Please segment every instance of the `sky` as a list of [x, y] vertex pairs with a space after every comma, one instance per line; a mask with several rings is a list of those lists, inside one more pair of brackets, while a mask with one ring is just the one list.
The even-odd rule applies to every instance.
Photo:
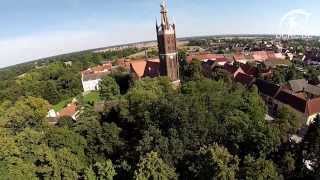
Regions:
[[[126, 43], [150, 40], [155, 40], [155, 19], [160, 17], [160, 0], [0, 0], [0, 68], [28, 61], [60, 54]], [[316, 35], [320, 35], [320, 9], [320, 0], [203, 0], [168, 0], [169, 15], [171, 20], [175, 22], [177, 27], [177, 37], [183, 37], [209, 35], [238, 34], [280, 34], [284, 33]]]

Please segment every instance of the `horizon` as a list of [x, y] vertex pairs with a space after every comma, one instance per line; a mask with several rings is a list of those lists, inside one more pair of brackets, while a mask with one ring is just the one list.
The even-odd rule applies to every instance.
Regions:
[[[0, 19], [3, 23], [3, 28], [0, 32], [0, 69], [10, 66], [59, 55], [137, 42], [152, 41], [156, 39], [155, 28], [155, 18], [159, 19], [160, 6], [160, 0], [132, 2], [127, 0], [105, 2], [101, 0], [96, 0], [92, 3], [81, 0], [70, 0], [41, 3], [37, 0], [18, 2], [12, 1], [3, 2], [4, 6], [0, 7]], [[279, 2], [274, 0], [263, 2], [256, 0], [248, 0], [244, 2], [229, 0], [222, 2], [205, 0], [200, 3], [196, 1], [168, 0], [170, 20], [176, 22], [178, 38], [210, 36], [245, 35], [275, 35], [284, 34], [319, 35], [320, 27], [317, 22], [320, 16], [316, 7], [320, 2], [313, 0], [306, 2], [301, 0], [291, 1], [287, 0]]]

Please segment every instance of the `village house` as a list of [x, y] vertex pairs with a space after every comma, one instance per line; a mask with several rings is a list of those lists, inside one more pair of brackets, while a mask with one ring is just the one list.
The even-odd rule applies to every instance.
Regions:
[[187, 63], [191, 63], [194, 60], [198, 60], [202, 62], [212, 61], [218, 65], [222, 66], [226, 64], [227, 63], [232, 63], [233, 61], [233, 59], [230, 59], [225, 56], [226, 55], [221, 54], [203, 53], [191, 53], [193, 54], [189, 54], [186, 59]]
[[75, 122], [76, 121], [78, 116], [80, 112], [78, 109], [78, 103], [74, 101], [73, 102], [69, 104], [64, 108], [57, 113], [57, 117], [59, 118], [66, 117], [72, 118]]
[[99, 86], [99, 82], [103, 79], [102, 78], [110, 74], [112, 69], [112, 64], [110, 63], [105, 63], [105, 64], [90, 68], [86, 70], [81, 72], [82, 77], [81, 79], [84, 92], [86, 92], [98, 90]]
[[233, 58], [235, 62], [237, 62], [245, 64], [249, 62], [254, 62], [254, 60], [253, 56], [249, 53], [237, 53], [233, 55]]
[[257, 78], [258, 77], [264, 77], [271, 76], [272, 74], [272, 69], [270, 68], [258, 68], [259, 64], [255, 66], [253, 65], [248, 64], [244, 64], [240, 63], [241, 64], [235, 64], [227, 63], [222, 67], [228, 72], [229, 72], [233, 79], [236, 78], [239, 73], [245, 74], [249, 76]]
[[[304, 119], [304, 124], [309, 125], [313, 122], [317, 115], [320, 115], [320, 99], [319, 97], [311, 99], [305, 98], [298, 95], [289, 89], [285, 87], [280, 86], [264, 80], [258, 79], [243, 73], [238, 73], [236, 77], [234, 78], [236, 82], [240, 83], [247, 87], [250, 87], [254, 85], [257, 86], [258, 89], [267, 106], [270, 115], [274, 115], [280, 108], [284, 106], [290, 108], [294, 112], [302, 119]], [[296, 88], [301, 89], [300, 86]]]
[[318, 86], [313, 85], [308, 83], [308, 81], [304, 79], [296, 79], [298, 80], [293, 80], [289, 81], [289, 87], [291, 91], [301, 97], [309, 99], [311, 99], [315, 98], [320, 97], [320, 87]]

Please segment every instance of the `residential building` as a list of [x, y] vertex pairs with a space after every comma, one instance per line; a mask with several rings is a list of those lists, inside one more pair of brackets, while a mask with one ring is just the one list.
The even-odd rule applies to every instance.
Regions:
[[99, 83], [103, 78], [104, 77], [110, 74], [112, 69], [112, 64], [110, 63], [105, 63], [105, 64], [98, 66], [90, 68], [82, 72], [82, 76], [81, 81], [82, 79], [82, 84], [84, 92], [86, 92], [98, 90], [99, 87]]
[[77, 102], [73, 101], [73, 102], [67, 105], [67, 106], [57, 113], [59, 119], [60, 118], [65, 117], [69, 117], [73, 119], [73, 120], [77, 120], [77, 118], [80, 112], [78, 109], [78, 105]]

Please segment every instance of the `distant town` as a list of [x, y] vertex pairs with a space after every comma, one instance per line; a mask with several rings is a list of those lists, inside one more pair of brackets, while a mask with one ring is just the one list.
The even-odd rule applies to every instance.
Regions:
[[169, 10], [165, 0], [160, 7], [160, 21], [155, 22], [155, 34], [157, 41], [135, 43], [90, 50], [43, 59], [6, 68], [0, 70], [0, 180], [2, 173], [6, 175], [5, 179], [22, 179], [26, 173], [26, 179], [165, 179], [319, 179], [320, 157], [320, 37], [296, 38], [279, 38], [275, 35], [232, 35], [186, 38], [177, 39], [179, 26], [169, 20]]

